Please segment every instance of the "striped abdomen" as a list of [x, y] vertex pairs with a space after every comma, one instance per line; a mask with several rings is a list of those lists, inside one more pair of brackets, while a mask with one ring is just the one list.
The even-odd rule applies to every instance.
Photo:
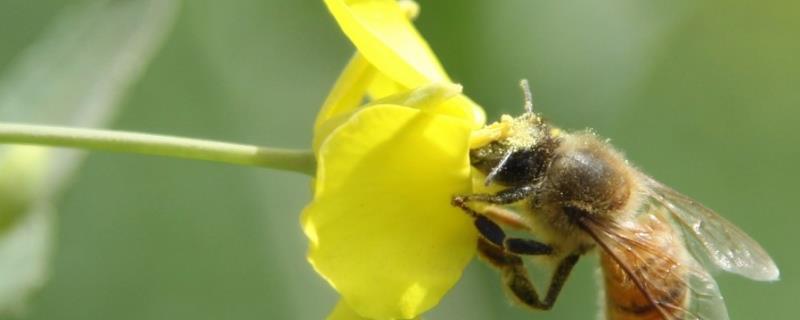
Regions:
[[[606, 311], [608, 320], [630, 320], [683, 319], [689, 302], [690, 291], [687, 285], [689, 274], [684, 262], [688, 254], [681, 239], [672, 228], [670, 224], [660, 219], [648, 215], [640, 219], [638, 227], [648, 230], [648, 233], [627, 235], [628, 239], [636, 240], [627, 242], [615, 250], [613, 256], [607, 252], [601, 252], [600, 257], [606, 296]], [[622, 266], [616, 260], [622, 261]]]

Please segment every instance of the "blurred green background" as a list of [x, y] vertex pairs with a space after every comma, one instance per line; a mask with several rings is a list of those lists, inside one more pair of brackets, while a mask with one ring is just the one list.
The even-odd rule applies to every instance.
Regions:
[[[454, 79], [464, 84], [466, 93], [488, 110], [491, 120], [503, 113], [519, 113], [522, 103], [517, 81], [525, 76], [531, 80], [537, 110], [566, 129], [593, 128], [627, 153], [630, 160], [658, 179], [718, 210], [758, 240], [771, 254], [782, 270], [782, 281], [768, 285], [725, 274], [717, 277], [733, 319], [796, 319], [800, 290], [800, 258], [796, 201], [800, 158], [800, 57], [800, 1], [673, 1], [647, 2], [631, 0], [581, 1], [464, 1], [419, 1], [423, 12], [416, 23]], [[59, 224], [50, 283], [33, 299], [23, 319], [321, 319], [336, 304], [336, 295], [311, 269], [304, 259], [306, 243], [298, 224], [298, 214], [309, 198], [308, 177], [253, 168], [121, 154], [93, 153], [59, 202]], [[173, 31], [143, 77], [129, 93], [113, 128], [295, 148], [309, 147], [314, 114], [353, 50], [320, 1], [271, 0], [199, 1], [185, 1]], [[478, 260], [469, 266], [462, 280], [427, 319], [593, 319], [598, 306], [594, 256], [580, 262], [553, 311], [534, 313], [508, 303], [495, 272]], [[5, 70], [63, 8], [78, 2], [12, 0], [0, 2], [0, 74]]]

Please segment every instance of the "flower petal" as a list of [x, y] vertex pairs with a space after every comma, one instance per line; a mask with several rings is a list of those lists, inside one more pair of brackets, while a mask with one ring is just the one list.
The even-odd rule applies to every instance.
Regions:
[[315, 120], [315, 141], [317, 140], [316, 131], [321, 127], [323, 123], [342, 114], [351, 112], [361, 105], [366, 92], [377, 72], [357, 51], [342, 72], [331, 90]]
[[[361, 316], [357, 313], [345, 302], [340, 300], [337, 304], [332, 312], [328, 315], [327, 320], [370, 320]], [[420, 319], [419, 317], [415, 317], [414, 320]]]
[[[398, 93], [393, 93], [393, 95], [376, 100], [371, 104], [378, 104], [382, 103], [395, 104], [428, 110], [439, 114], [451, 116], [465, 120], [472, 123], [472, 129], [478, 129], [484, 126], [486, 117], [483, 109], [466, 96], [461, 93], [462, 88], [459, 84], [443, 83], [432, 83], [418, 87], [414, 89]], [[380, 74], [375, 77], [373, 84], [379, 79], [382, 78]]]
[[462, 92], [462, 86], [449, 83], [432, 83], [427, 85], [418, 87], [412, 90], [402, 92], [373, 101], [370, 105], [379, 105], [384, 104], [405, 106], [417, 109], [427, 110], [432, 112], [441, 113], [440, 105]]
[[301, 220], [305, 232], [310, 241], [309, 260], [317, 271], [341, 294], [349, 306], [362, 316], [374, 319], [412, 318], [434, 306], [459, 278], [463, 269], [474, 254], [476, 235], [468, 217], [450, 205], [452, 195], [470, 191], [471, 186], [468, 156], [468, 143], [471, 124], [459, 119], [411, 108], [393, 105], [376, 105], [359, 111], [333, 132], [320, 148], [314, 201], [304, 210]]
[[357, 48], [362, 55], [380, 71], [409, 89], [432, 82], [449, 82], [449, 79], [428, 45], [411, 23], [405, 11], [393, 0], [325, 0], [326, 5], [344, 32]]
[[370, 84], [368, 91], [369, 97], [373, 100], [379, 99], [401, 92], [408, 90], [406, 87], [393, 80], [389, 77], [382, 73], [378, 72], [377, 73], [373, 80]]
[[327, 320], [370, 320], [363, 317], [358, 314], [349, 307], [346, 302], [340, 300], [337, 304], [334, 309], [331, 313], [327, 318]]
[[479, 129], [485, 125], [486, 117], [485, 111], [478, 105], [465, 95], [462, 94], [444, 102], [440, 108], [442, 113], [444, 113], [470, 121], [473, 129]]
[[47, 167], [53, 164], [52, 153], [47, 148], [21, 145], [13, 145], [0, 148], [0, 234], [4, 233], [7, 228], [14, 225], [19, 218], [29, 211], [35, 202], [41, 202], [42, 193]]
[[356, 52], [343, 70], [325, 101], [315, 121], [312, 143], [312, 149], [316, 154], [320, 145], [329, 133], [348, 118], [362, 103], [369, 87], [379, 73], [362, 55]]
[[[406, 91], [388, 96], [361, 107], [364, 108], [380, 104], [392, 104], [427, 110], [444, 114], [453, 114], [452, 110], [445, 108], [441, 108], [447, 100], [460, 93], [462, 88], [458, 85], [447, 83], [434, 83]], [[313, 149], [317, 155], [321, 144], [327, 136], [337, 128], [348, 120], [360, 108], [350, 107], [342, 107], [344, 106], [341, 102], [325, 106], [332, 106], [332, 109], [328, 110], [330, 115], [326, 120], [316, 125], [314, 134]], [[345, 74], [347, 74], [350, 68], [346, 68]], [[332, 100], [344, 101], [340, 99], [328, 99]], [[333, 93], [330, 97], [334, 97], [337, 94]], [[363, 95], [363, 91], [357, 95]], [[344, 97], [345, 93], [340, 95]], [[348, 98], [345, 100], [352, 100]]]

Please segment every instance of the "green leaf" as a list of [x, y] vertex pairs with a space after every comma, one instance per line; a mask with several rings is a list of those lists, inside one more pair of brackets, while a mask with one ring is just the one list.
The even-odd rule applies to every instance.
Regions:
[[[166, 37], [176, 17], [179, 6], [178, 0], [85, 1], [69, 7], [57, 17], [51, 26], [19, 58], [0, 79], [0, 121], [64, 125], [86, 127], [104, 127], [109, 123], [125, 94], [139, 77]], [[67, 179], [77, 168], [83, 153], [71, 150], [58, 150], [24, 146], [0, 146], [0, 315], [20, 311], [29, 295], [44, 284], [47, 278], [47, 260], [50, 250], [54, 216], [51, 207]]]

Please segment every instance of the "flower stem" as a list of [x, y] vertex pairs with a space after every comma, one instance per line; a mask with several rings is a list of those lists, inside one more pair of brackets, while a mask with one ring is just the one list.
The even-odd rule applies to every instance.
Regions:
[[309, 150], [300, 150], [269, 148], [256, 146], [170, 136], [107, 130], [61, 127], [37, 125], [0, 123], [0, 143], [29, 144], [131, 153], [210, 161], [241, 165], [255, 166], [301, 173], [313, 176], [316, 167], [313, 153]]

